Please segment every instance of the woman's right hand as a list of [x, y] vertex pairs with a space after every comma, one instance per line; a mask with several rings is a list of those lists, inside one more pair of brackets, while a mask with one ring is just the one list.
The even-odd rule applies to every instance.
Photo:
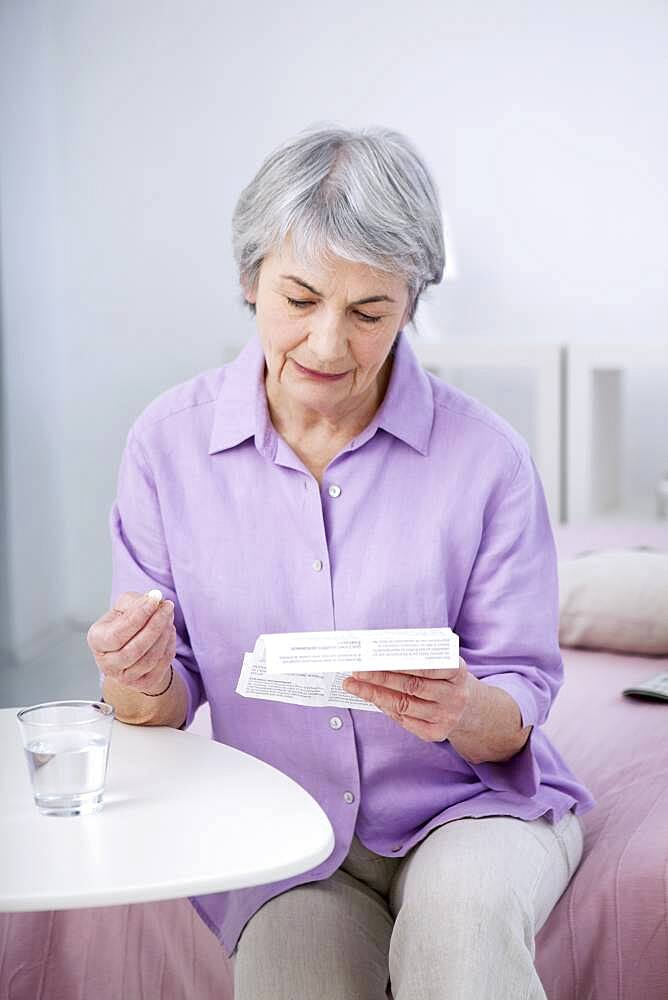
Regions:
[[176, 632], [173, 621], [174, 603], [168, 600], [157, 602], [154, 598], [135, 592], [127, 592], [120, 595], [114, 607], [92, 624], [87, 634], [87, 641], [100, 671], [120, 685], [147, 694], [156, 694], [162, 691], [169, 682], [171, 667], [176, 652]]

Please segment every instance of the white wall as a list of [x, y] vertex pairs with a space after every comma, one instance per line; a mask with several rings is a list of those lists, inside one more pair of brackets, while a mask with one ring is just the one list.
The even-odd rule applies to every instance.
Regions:
[[62, 232], [56, 232], [55, 96], [47, 56], [51, 33], [41, 5], [15, 2], [0, 6], [0, 254], [2, 345], [2, 401], [3, 461], [2, 532], [4, 536], [2, 636], [1, 648], [29, 657], [36, 641], [58, 629], [66, 612], [62, 534], [64, 519], [59, 475], [64, 445], [61, 394], [59, 326], [64, 317], [58, 297], [58, 287]]
[[[556, 339], [628, 337], [636, 333], [668, 340], [665, 95], [668, 91], [668, 7], [658, 3], [529, 4], [516, 0], [476, 5], [435, 0], [364, 5], [348, 1], [321, 7], [299, 0], [280, 10], [269, 0], [243, 5], [210, 2], [70, 0], [56, 5], [35, 0], [6, 4], [3, 17], [11, 36], [11, 66], [4, 70], [21, 92], [22, 113], [7, 163], [27, 215], [24, 229], [4, 190], [2, 204], [5, 349], [23, 373], [34, 372], [34, 354], [43, 362], [38, 376], [10, 402], [9, 443], [18, 455], [23, 437], [53, 441], [54, 451], [12, 468], [17, 501], [28, 502], [34, 460], [50, 485], [33, 522], [41, 525], [33, 547], [47, 553], [62, 546], [62, 581], [45, 583], [34, 618], [42, 620], [56, 589], [71, 618], [90, 622], [107, 607], [109, 578], [107, 517], [125, 432], [136, 413], [159, 391], [223, 360], [225, 343], [243, 339], [253, 324], [239, 306], [230, 245], [230, 217], [239, 192], [276, 144], [314, 121], [395, 126], [414, 140], [437, 178], [445, 211], [446, 241], [456, 261], [456, 278], [431, 291], [429, 301], [447, 337], [476, 333]], [[629, 380], [627, 409], [634, 419], [624, 446], [628, 464], [624, 492], [630, 498], [651, 488], [668, 453], [659, 458], [657, 426], [668, 428], [666, 378], [649, 371]], [[61, 369], [59, 423], [43, 427], [42, 393], [55, 393], [49, 372]], [[63, 518], [46, 527], [54, 462], [60, 476]], [[27, 323], [45, 333], [21, 361]], [[12, 304], [27, 286], [35, 291], [21, 314]], [[54, 223], [57, 254], [49, 252], [49, 224]], [[34, 154], [23, 171], [18, 147]]]

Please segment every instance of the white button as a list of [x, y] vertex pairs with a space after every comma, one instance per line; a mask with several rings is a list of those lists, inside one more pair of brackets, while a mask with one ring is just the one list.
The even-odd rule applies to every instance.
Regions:
[[337, 485], [330, 485], [328, 492], [331, 498], [335, 498], [339, 497], [341, 493], [341, 488]]
[[353, 793], [349, 791], [346, 791], [343, 796], [345, 801], [348, 803], [350, 803], [354, 802], [355, 797]]
[[321, 571], [323, 567], [323, 563], [320, 559], [316, 559], [313, 563], [312, 566], [313, 570], [317, 572]]
[[333, 730], [337, 730], [341, 728], [343, 724], [340, 717], [335, 716], [329, 719], [329, 724]]

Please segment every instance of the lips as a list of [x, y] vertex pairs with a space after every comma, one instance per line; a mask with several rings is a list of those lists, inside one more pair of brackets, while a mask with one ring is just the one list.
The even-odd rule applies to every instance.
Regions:
[[339, 373], [327, 373], [307, 368], [292, 359], [298, 371], [308, 377], [322, 381], [339, 381], [349, 373], [346, 371]]

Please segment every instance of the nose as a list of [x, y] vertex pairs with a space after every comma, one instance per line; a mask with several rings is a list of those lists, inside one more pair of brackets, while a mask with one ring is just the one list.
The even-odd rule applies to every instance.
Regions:
[[341, 368], [349, 356], [347, 335], [342, 322], [335, 316], [327, 316], [323, 314], [314, 319], [308, 338], [309, 351], [313, 359], [322, 370]]

